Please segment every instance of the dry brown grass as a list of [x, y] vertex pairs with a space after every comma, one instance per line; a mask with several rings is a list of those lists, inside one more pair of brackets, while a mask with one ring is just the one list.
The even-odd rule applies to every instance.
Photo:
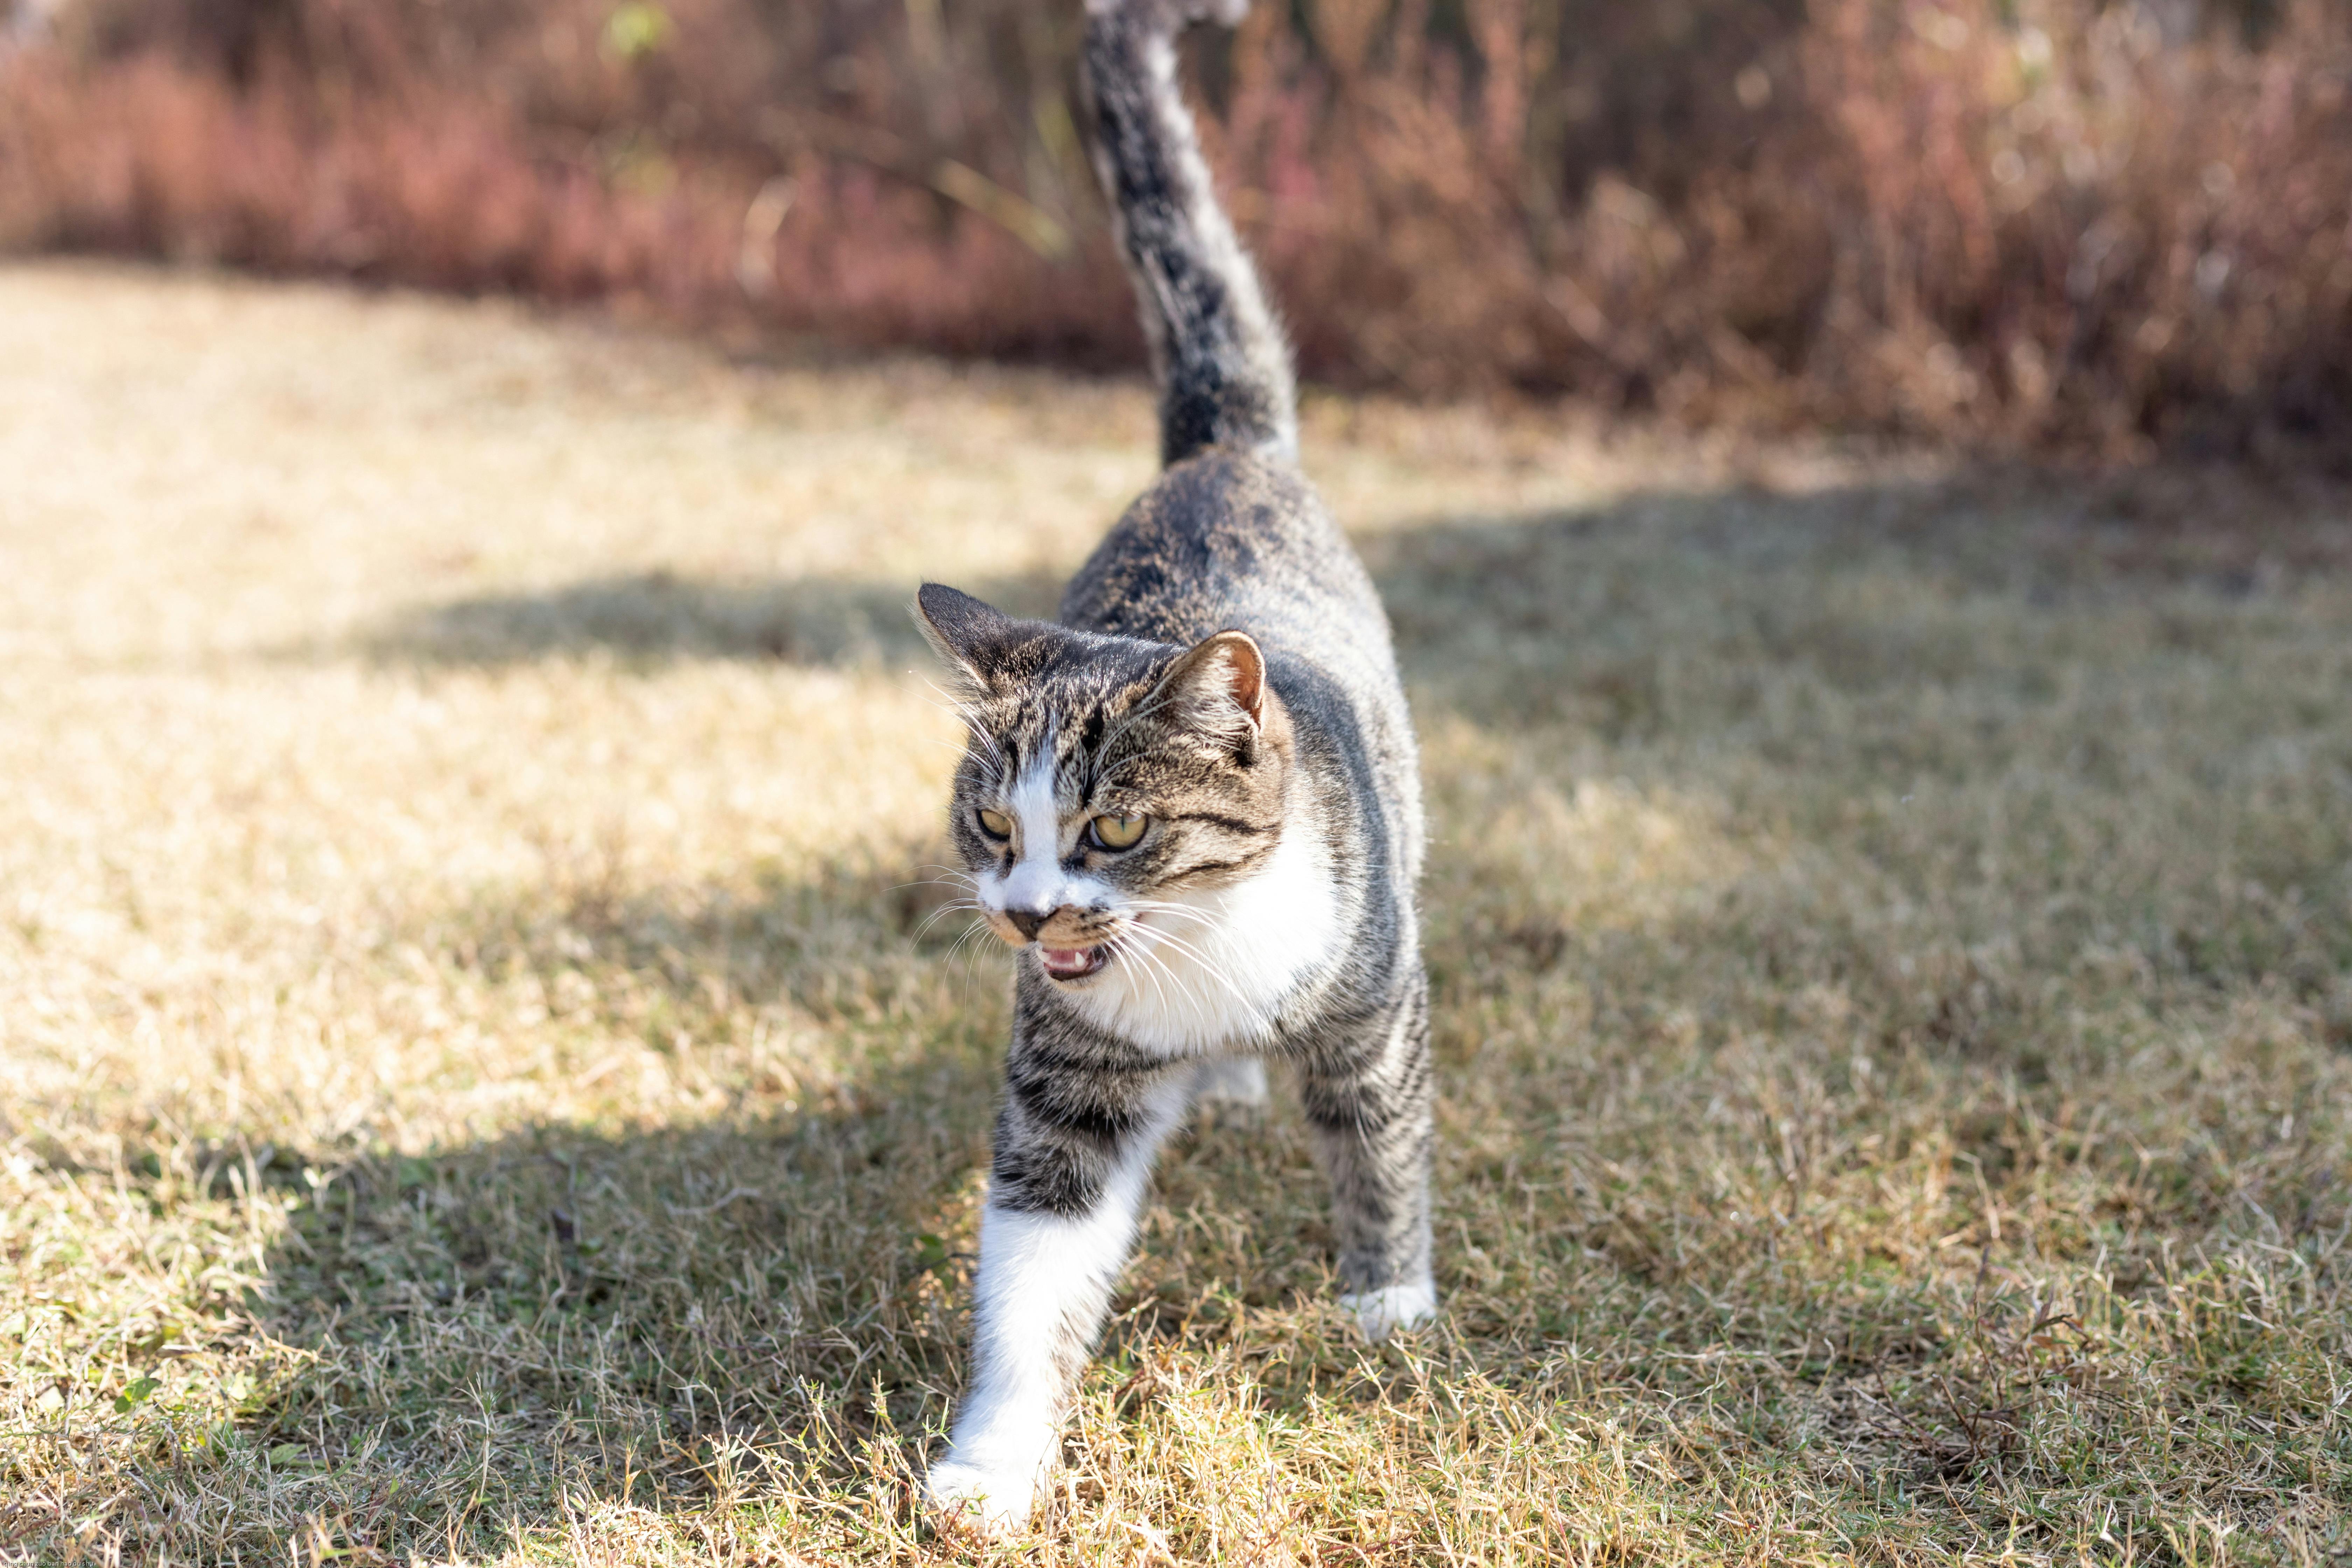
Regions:
[[[34, 1562], [940, 1561], [908, 1488], [949, 1408], [1003, 1006], [999, 958], [921, 930], [949, 741], [898, 607], [926, 572], [1034, 608], [1149, 471], [1144, 391], [999, 372], [729, 363], [699, 349], [497, 309], [127, 272], [16, 268], [0, 283], [0, 1542]], [[2352, 531], [2344, 500], [2208, 475], [2007, 478], [1793, 448], [1705, 450], [1330, 402], [1309, 411], [1309, 463], [1360, 537], [1392, 605], [1424, 735], [1437, 842], [1427, 894], [1443, 1059], [1439, 1328], [1367, 1352], [1330, 1315], [1319, 1193], [1292, 1110], [1179, 1142], [1071, 1438], [1065, 1502], [1007, 1561], [2338, 1563], [2352, 1546], [2345, 1169], [2352, 1009]]]

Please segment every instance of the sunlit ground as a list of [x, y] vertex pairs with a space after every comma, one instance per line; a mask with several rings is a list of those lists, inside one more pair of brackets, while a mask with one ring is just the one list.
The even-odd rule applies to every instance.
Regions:
[[[946, 1560], [910, 1500], [953, 1394], [1004, 1007], [1004, 963], [928, 887], [953, 741], [903, 607], [926, 574], [1035, 612], [1151, 468], [1147, 391], [1022, 372], [761, 362], [521, 310], [47, 265], [0, 270], [0, 1540], [34, 1562]], [[1358, 534], [1391, 605], [1423, 738], [1435, 842], [1426, 894], [1442, 1068], [1438, 1327], [1366, 1351], [1331, 1311], [1321, 1193], [1293, 1108], [1179, 1139], [1070, 1437], [1061, 1500], [1006, 1557], [1043, 1563], [2336, 1562], [2352, 1550], [2346, 1101], [2352, 1020], [2352, 509], [2339, 491], [2224, 474], [2009, 476], [1805, 448], [1601, 438], [1537, 417], [1324, 403], [1308, 411], [1307, 464]]]

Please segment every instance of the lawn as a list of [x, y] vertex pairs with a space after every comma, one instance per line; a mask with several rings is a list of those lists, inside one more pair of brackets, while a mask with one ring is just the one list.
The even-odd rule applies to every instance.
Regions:
[[[0, 1557], [33, 1563], [950, 1562], [912, 1501], [953, 1396], [1006, 1004], [1006, 957], [943, 911], [941, 805], [956, 739], [903, 607], [927, 574], [1034, 613], [1150, 470], [1149, 391], [1022, 371], [732, 352], [520, 309], [86, 266], [10, 266], [0, 290]], [[1560, 416], [1314, 400], [1306, 452], [1388, 595], [1423, 742], [1434, 845], [1424, 894], [1440, 1058], [1437, 1326], [1367, 1349], [1334, 1312], [1321, 1193], [1294, 1103], [1176, 1139], [1038, 1531], [983, 1554], [1032, 1563], [2344, 1563], [2352, 1548], [2352, 497], [2315, 481], [2219, 470], [2073, 473], [1970, 467], [1916, 454], [1601, 432]]]

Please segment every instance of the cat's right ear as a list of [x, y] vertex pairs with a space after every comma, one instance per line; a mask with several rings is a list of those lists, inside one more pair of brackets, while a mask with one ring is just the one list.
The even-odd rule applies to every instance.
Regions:
[[1015, 622], [982, 600], [943, 584], [927, 582], [919, 589], [916, 616], [935, 652], [977, 688], [988, 687], [1006, 648], [1016, 640]]

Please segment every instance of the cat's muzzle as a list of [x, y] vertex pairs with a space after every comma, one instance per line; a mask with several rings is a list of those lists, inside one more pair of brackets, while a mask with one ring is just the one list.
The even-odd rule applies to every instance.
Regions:
[[1082, 980], [1100, 972], [1111, 961], [1111, 946], [1108, 941], [1091, 940], [1093, 921], [1084, 912], [1067, 906], [1044, 912], [1008, 909], [991, 918], [998, 934], [1012, 946], [1036, 946], [1044, 971], [1049, 978], [1065, 983]]

